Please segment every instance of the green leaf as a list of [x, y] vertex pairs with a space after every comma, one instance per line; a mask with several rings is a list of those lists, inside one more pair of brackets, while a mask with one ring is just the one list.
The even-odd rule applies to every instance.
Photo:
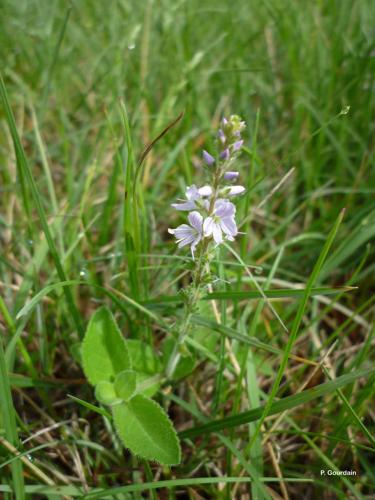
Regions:
[[142, 373], [137, 372], [137, 383], [138, 381], [137, 391], [138, 393], [148, 397], [153, 397], [158, 391], [160, 387], [160, 382], [161, 380], [154, 376], [153, 377], [148, 374]]
[[137, 384], [137, 373], [132, 370], [126, 370], [119, 373], [116, 377], [114, 385], [114, 390], [116, 395], [124, 401], [128, 401], [134, 394], [136, 390]]
[[88, 325], [82, 345], [82, 360], [84, 373], [91, 384], [95, 385], [99, 382], [104, 381], [113, 382], [117, 374], [124, 370], [131, 369], [131, 364], [125, 340], [122, 335], [112, 314], [107, 307], [102, 307], [94, 313]]
[[112, 405], [121, 402], [121, 399], [117, 394], [115, 390], [114, 384], [106, 381], [102, 381], [97, 384], [95, 391], [95, 396], [97, 400], [101, 403], [105, 405]]
[[125, 446], [133, 453], [138, 455], [143, 458], [156, 461], [164, 465], [176, 465], [180, 463], [181, 457], [180, 447], [177, 435], [169, 418], [162, 408], [154, 401], [142, 395], [136, 395], [129, 402], [113, 407], [114, 422], [118, 433]]

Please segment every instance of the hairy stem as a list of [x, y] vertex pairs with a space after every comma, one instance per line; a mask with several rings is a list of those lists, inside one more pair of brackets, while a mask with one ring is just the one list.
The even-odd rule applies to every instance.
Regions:
[[191, 324], [190, 321], [192, 315], [196, 307], [200, 297], [200, 293], [202, 286], [202, 280], [205, 274], [205, 262], [207, 259], [207, 254], [208, 246], [207, 242], [204, 242], [200, 254], [198, 266], [194, 274], [193, 281], [191, 285], [191, 294], [188, 295], [186, 301], [185, 300], [184, 314], [180, 325], [178, 337], [169, 358], [166, 370], [167, 378], [171, 378], [174, 373], [181, 356], [181, 348], [189, 332]]

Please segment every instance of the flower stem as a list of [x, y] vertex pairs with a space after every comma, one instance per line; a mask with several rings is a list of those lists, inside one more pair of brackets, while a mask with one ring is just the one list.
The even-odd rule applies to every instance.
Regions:
[[188, 336], [191, 325], [190, 320], [200, 298], [204, 275], [209, 272], [208, 263], [208, 242], [206, 241], [202, 244], [198, 265], [193, 276], [193, 281], [190, 287], [192, 292], [188, 293], [185, 303], [184, 314], [180, 326], [178, 337], [169, 358], [166, 370], [167, 378], [172, 378], [181, 356], [181, 347], [185, 341], [186, 337]]

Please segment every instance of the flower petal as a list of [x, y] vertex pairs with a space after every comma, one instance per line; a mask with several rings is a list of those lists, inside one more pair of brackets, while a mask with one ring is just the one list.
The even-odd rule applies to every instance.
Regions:
[[229, 217], [234, 215], [236, 210], [234, 204], [225, 199], [220, 199], [215, 202], [215, 206], [214, 211], [216, 216], [219, 217]]
[[185, 246], [189, 245], [194, 242], [194, 236], [191, 235], [190, 237], [187, 237], [178, 241], [178, 247], [181, 248]]
[[203, 218], [201, 214], [197, 211], [194, 211], [189, 214], [188, 219], [191, 226], [195, 229], [198, 234], [202, 233]]
[[222, 243], [223, 239], [222, 235], [222, 231], [220, 226], [218, 223], [214, 223], [213, 226], [213, 237], [216, 243], [218, 244]]
[[208, 217], [204, 220], [203, 227], [203, 232], [205, 236], [209, 236], [212, 234], [213, 230], [214, 221], [212, 217]]
[[187, 200], [192, 201], [196, 200], [200, 198], [200, 195], [197, 187], [195, 186], [197, 185], [191, 185], [193, 186], [188, 186], [186, 190], [186, 194]]
[[245, 190], [246, 189], [242, 186], [238, 185], [234, 186], [231, 186], [228, 195], [230, 196], [234, 196], [242, 194]]
[[194, 201], [187, 201], [183, 203], [175, 203], [171, 205], [173, 208], [179, 211], [188, 211], [193, 210], [197, 207], [196, 206]]
[[198, 189], [199, 195], [205, 197], [211, 196], [213, 191], [211, 186], [207, 185], [204, 186]]
[[220, 220], [220, 226], [224, 233], [228, 236], [232, 238], [237, 235], [238, 230], [237, 229], [236, 223], [234, 219], [234, 217], [225, 217]]
[[194, 253], [197, 246], [201, 239], [201, 235], [199, 234], [194, 240], [191, 244], [191, 251], [193, 260], [195, 260], [195, 258]]
[[194, 235], [194, 230], [193, 228], [186, 224], [182, 224], [175, 229], [174, 228], [173, 233], [177, 240], [183, 239], [192, 235]]

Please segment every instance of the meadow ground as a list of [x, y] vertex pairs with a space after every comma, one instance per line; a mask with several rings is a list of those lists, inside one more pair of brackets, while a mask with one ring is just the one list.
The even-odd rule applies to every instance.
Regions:
[[[0, 495], [4, 498], [291, 498], [368, 498], [375, 493], [374, 452], [374, 302], [375, 170], [374, 166], [375, 4], [372, 0], [246, 0], [165, 0], [125, 1], [1, 0], [0, 9], [1, 84], [0, 89], [0, 371]], [[160, 385], [154, 399], [168, 412], [181, 439], [182, 461], [177, 467], [162, 466], [129, 453], [119, 440], [106, 409], [98, 403], [82, 372], [80, 342], [91, 315], [104, 303], [111, 309], [125, 338], [146, 344], [156, 358]], [[194, 324], [185, 347], [185, 364], [178, 380], [164, 377], [170, 347], [182, 310], [180, 290], [188, 285], [194, 264], [187, 249], [178, 249], [167, 229], [184, 221], [170, 206], [192, 183], [203, 185], [202, 148], [212, 150], [220, 117], [236, 113], [246, 120], [245, 146], [237, 164], [246, 192], [237, 202], [237, 219], [243, 232], [229, 248], [220, 246], [212, 264], [212, 300], [201, 300], [191, 320]], [[158, 140], [139, 164], [142, 151], [183, 112], [183, 117]]]

